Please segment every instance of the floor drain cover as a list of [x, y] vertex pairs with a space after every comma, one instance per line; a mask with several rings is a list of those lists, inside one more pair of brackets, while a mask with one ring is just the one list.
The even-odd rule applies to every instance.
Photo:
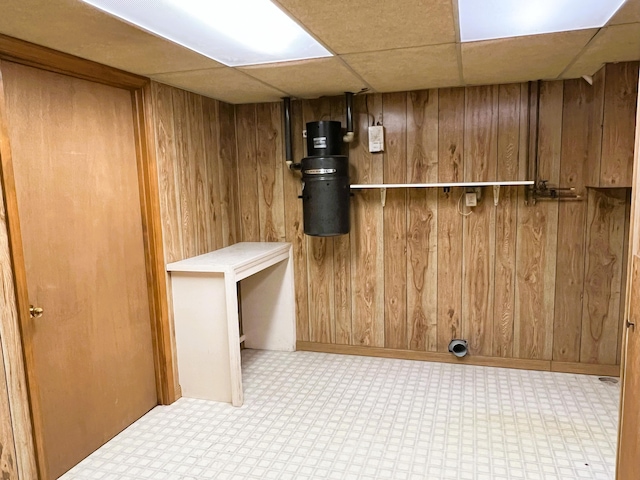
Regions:
[[618, 384], [619, 380], [617, 378], [609, 377], [599, 377], [599, 380], [604, 383], [607, 384], [614, 384], [612, 385]]

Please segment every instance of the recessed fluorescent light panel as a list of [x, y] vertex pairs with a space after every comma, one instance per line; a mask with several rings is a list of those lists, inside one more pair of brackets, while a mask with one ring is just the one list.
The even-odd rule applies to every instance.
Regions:
[[332, 56], [329, 52], [281, 10], [268, 0], [82, 0], [97, 8], [148, 31], [229, 66], [239, 66], [325, 57]]
[[603, 27], [626, 0], [459, 0], [459, 9], [461, 41], [465, 42], [567, 31]]

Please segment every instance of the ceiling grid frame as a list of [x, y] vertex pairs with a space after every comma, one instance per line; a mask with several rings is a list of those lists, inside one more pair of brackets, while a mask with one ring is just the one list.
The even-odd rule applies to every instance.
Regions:
[[372, 4], [362, 0], [326, 0], [326, 5], [310, 4], [304, 0], [273, 0], [276, 4], [334, 56], [324, 58], [237, 68], [229, 67], [118, 20], [77, 0], [0, 0], [0, 33], [143, 76], [187, 90], [234, 104], [278, 101], [284, 96], [307, 98], [338, 94], [346, 90], [367, 90], [376, 93], [484, 84], [502, 84], [516, 81], [553, 80], [593, 75], [604, 63], [640, 60], [640, 0], [628, 0], [604, 27], [565, 34], [546, 34], [476, 42], [460, 43], [458, 0], [400, 0]]

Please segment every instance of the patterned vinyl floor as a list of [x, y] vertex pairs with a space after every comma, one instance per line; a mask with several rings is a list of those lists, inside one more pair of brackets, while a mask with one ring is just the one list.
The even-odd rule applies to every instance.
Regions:
[[362, 480], [385, 479], [487, 479], [614, 479], [619, 387], [588, 376], [304, 352], [243, 351], [244, 407], [235, 408], [227, 404], [184, 398], [172, 405], [157, 407], [66, 474], [63, 480], [204, 479], [357, 479]]

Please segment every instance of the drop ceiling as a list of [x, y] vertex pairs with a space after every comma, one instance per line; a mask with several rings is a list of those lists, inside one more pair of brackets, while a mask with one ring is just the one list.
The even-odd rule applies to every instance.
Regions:
[[326, 0], [319, 2], [304, 0], [277, 0], [278, 4], [336, 56], [328, 58], [237, 68], [228, 67], [120, 21], [77, 0], [0, 0], [0, 33], [108, 65], [231, 103], [247, 103], [279, 100], [284, 96], [311, 98], [367, 88], [371, 91], [386, 92], [453, 86], [574, 78], [595, 73], [604, 63], [640, 60], [640, 0], [628, 0], [604, 28], [465, 43], [460, 43], [457, 28], [457, 0], [400, 0], [373, 2], [362, 0]]

